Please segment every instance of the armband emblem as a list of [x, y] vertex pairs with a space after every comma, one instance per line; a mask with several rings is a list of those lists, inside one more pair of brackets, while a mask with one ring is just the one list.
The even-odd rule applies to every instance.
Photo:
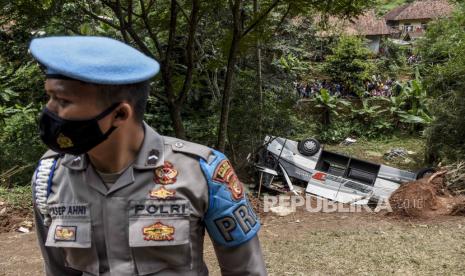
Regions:
[[242, 199], [244, 195], [244, 190], [243, 185], [238, 178], [233, 168], [228, 160], [223, 160], [218, 166], [215, 170], [213, 180], [218, 182], [225, 183], [230, 191], [233, 199], [238, 200]]

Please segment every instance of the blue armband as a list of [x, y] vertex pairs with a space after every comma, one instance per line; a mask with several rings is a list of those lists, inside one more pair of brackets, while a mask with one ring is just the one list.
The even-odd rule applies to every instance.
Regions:
[[209, 163], [201, 158], [200, 164], [208, 182], [209, 198], [209, 206], [204, 218], [205, 224], [211, 238], [217, 243], [228, 247], [237, 246], [246, 242], [253, 238], [257, 233], [260, 227], [260, 223], [249, 202], [246, 197], [243, 185], [238, 178], [228, 159], [221, 153], [217, 151], [213, 151], [215, 158]]

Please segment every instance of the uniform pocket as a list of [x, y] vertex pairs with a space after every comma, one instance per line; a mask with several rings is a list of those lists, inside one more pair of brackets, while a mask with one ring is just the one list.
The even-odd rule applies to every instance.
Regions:
[[92, 230], [90, 217], [90, 213], [86, 204], [58, 204], [50, 206], [50, 213], [52, 217], [52, 222], [49, 228], [46, 241], [45, 246], [62, 248], [64, 254], [66, 266], [77, 270], [87, 272], [98, 275], [99, 271], [99, 263], [96, 248], [92, 246]]
[[[190, 267], [192, 262], [190, 236], [190, 224], [188, 208], [181, 207], [187, 202], [172, 201], [170, 202], [165, 201], [161, 202], [155, 201], [143, 201], [145, 202], [131, 203], [131, 208], [129, 220], [129, 245], [131, 248], [134, 260], [138, 273], [142, 275], [154, 273], [166, 268], [186, 269]], [[169, 210], [176, 210], [174, 213]]]
[[51, 247], [87, 248], [91, 248], [91, 228], [90, 211], [87, 204], [57, 204], [49, 206], [49, 212], [52, 218], [52, 222], [49, 228], [46, 244], [44, 245]]

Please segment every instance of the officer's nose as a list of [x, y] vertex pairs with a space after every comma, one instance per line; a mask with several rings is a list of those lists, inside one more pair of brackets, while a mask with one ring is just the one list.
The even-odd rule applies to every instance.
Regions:
[[46, 103], [46, 108], [50, 111], [56, 114], [58, 113], [58, 107], [56, 101], [53, 100], [51, 96], [48, 100], [47, 105]]

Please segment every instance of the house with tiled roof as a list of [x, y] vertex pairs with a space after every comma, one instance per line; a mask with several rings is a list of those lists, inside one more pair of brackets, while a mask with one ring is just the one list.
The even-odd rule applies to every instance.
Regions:
[[422, 36], [427, 27], [428, 22], [435, 19], [447, 17], [451, 15], [454, 10], [454, 5], [446, 0], [419, 0], [400, 6], [388, 12], [384, 17], [388, 26], [398, 31], [398, 37], [408, 40], [413, 40]]
[[328, 21], [328, 25], [326, 29], [317, 33], [321, 36], [337, 36], [342, 34], [352, 36], [358, 36], [366, 38], [368, 47], [375, 53], [379, 53], [380, 42], [383, 37], [389, 37], [396, 33], [397, 31], [386, 24], [385, 19], [377, 16], [373, 10], [371, 10], [354, 18], [348, 19], [342, 19], [334, 17], [330, 17]]

